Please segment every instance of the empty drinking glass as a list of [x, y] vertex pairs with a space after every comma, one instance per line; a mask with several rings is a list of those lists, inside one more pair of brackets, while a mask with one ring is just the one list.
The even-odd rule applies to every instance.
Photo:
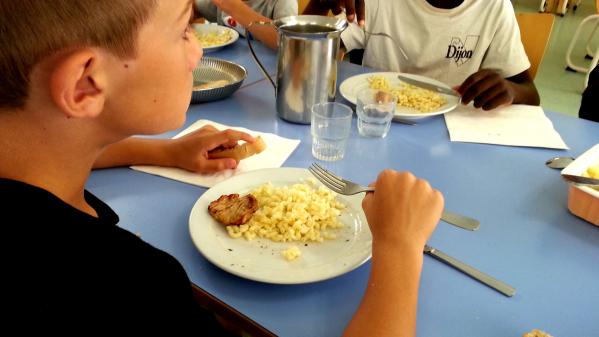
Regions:
[[374, 89], [367, 89], [358, 93], [357, 98], [356, 110], [358, 118], [358, 130], [360, 135], [367, 137], [385, 137], [390, 129], [391, 121], [395, 113], [396, 101], [396, 97], [389, 93]]
[[320, 160], [333, 161], [342, 159], [344, 156], [346, 144], [350, 134], [352, 117], [353, 113], [350, 107], [344, 104], [335, 102], [327, 102], [323, 103], [318, 103], [312, 106], [311, 124], [312, 144], [312, 153], [314, 157]]

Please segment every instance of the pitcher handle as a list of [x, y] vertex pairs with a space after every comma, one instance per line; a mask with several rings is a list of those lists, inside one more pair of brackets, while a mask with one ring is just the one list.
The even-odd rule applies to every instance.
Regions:
[[270, 22], [258, 21], [253, 21], [245, 28], [246, 38], [250, 51], [254, 60], [257, 64], [259, 67], [265, 78], [269, 80], [273, 87], [276, 94], [276, 86], [274, 82], [262, 64], [259, 60], [253, 49], [251, 42], [251, 35], [249, 31], [249, 29], [252, 25], [256, 24], [263, 25], [272, 25], [272, 23]]

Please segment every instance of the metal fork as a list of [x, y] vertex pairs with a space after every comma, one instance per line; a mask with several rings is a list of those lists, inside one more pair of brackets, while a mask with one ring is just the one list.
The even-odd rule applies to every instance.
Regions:
[[[363, 28], [362, 31], [366, 34], [370, 35], [371, 36], [381, 36], [386, 37], [392, 40], [394, 44], [399, 50], [403, 56], [406, 60], [410, 60], [409, 59], [407, 55], [399, 43], [390, 35], [384, 32], [370, 32]], [[366, 44], [367, 46], [369, 38], [367, 39]]]
[[[365, 27], [361, 27], [363, 33], [372, 36], [383, 36], [388, 38], [392, 40], [395, 45], [400, 51], [406, 60], [408, 60], [409, 59], [407, 55], [401, 46], [392, 36], [387, 33], [383, 32], [375, 32], [367, 31]], [[377, 9], [377, 13], [373, 16], [375, 17], [379, 16], [378, 15], [378, 10], [381, 8], [380, 7], [377, 3], [376, 7]], [[345, 11], [345, 7], [341, 10], [346, 14]], [[368, 38], [365, 44], [367, 45], [368, 43]]]
[[[445, 263], [484, 284], [509, 297], [515, 295], [516, 289], [507, 284], [464, 263], [426, 244], [424, 248], [424, 253], [433, 257]], [[308, 169], [314, 176], [326, 186], [335, 192], [346, 195], [352, 195], [363, 192], [371, 192], [375, 190], [373, 187], [366, 187], [354, 183], [337, 176], [315, 163], [313, 163]], [[442, 217], [444, 221], [466, 229], [473, 230], [478, 228], [478, 220], [468, 218], [453, 213], [450, 218], [456, 216], [468, 219], [467, 226], [462, 226], [463, 224], [448, 221]], [[477, 223], [474, 229], [471, 225], [471, 221]], [[443, 212], [445, 217], [447, 212]]]
[[[327, 187], [337, 193], [345, 195], [352, 195], [364, 192], [373, 192], [375, 187], [370, 187], [362, 186], [337, 176], [314, 162], [308, 169], [313, 175]], [[478, 220], [455, 213], [444, 210], [441, 216], [441, 220], [445, 222], [461, 228], [473, 231], [478, 229], [480, 224]]]

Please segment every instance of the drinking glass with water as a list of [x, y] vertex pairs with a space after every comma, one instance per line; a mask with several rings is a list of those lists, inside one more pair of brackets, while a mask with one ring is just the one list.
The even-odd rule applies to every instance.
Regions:
[[357, 97], [356, 110], [358, 118], [358, 130], [360, 135], [367, 137], [385, 137], [390, 129], [391, 121], [394, 115], [397, 100], [395, 96], [389, 93], [374, 89], [367, 89], [358, 93]]
[[344, 104], [335, 102], [326, 102], [313, 105], [311, 117], [312, 151], [313, 156], [318, 160], [333, 161], [343, 159], [347, 141], [349, 137], [351, 129], [351, 123], [353, 112], [350, 107]]

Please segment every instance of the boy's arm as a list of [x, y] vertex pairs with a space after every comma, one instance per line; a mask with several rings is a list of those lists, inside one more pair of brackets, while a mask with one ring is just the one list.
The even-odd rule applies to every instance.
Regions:
[[599, 111], [597, 111], [596, 107], [599, 106], [599, 66], [595, 66], [591, 72], [588, 78], [588, 85], [584, 90], [582, 94], [581, 104], [579, 110], [579, 118], [581, 118], [597, 122], [599, 122]]
[[233, 158], [208, 159], [208, 152], [220, 146], [231, 147], [241, 140], [248, 142], [255, 142], [254, 138], [248, 134], [233, 130], [220, 131], [209, 125], [176, 139], [154, 139], [130, 137], [108, 146], [98, 158], [94, 164], [93, 169], [134, 165], [151, 165], [169, 167], [176, 167], [193, 172], [205, 173], [218, 171], [237, 167], [238, 162]]
[[357, 336], [415, 336], [416, 326], [416, 313], [419, 282], [423, 259], [422, 249], [402, 249], [402, 247], [380, 247], [373, 250], [371, 270], [367, 288], [360, 306], [344, 332], [344, 337]]
[[317, 0], [310, 0], [308, 4], [306, 6], [302, 14], [311, 15], [319, 15], [326, 16], [331, 8], [331, 7], [329, 3], [323, 3], [323, 1]]
[[[239, 23], [246, 28], [253, 22], [259, 21], [270, 22], [271, 20], [255, 11], [241, 0], [212, 0], [212, 2], [224, 12], [230, 15]], [[254, 24], [249, 29], [250, 32], [255, 38], [263, 43], [271, 49], [278, 49], [277, 40], [277, 33], [274, 27], [264, 25]]]
[[482, 69], [467, 78], [462, 85], [458, 88], [458, 92], [462, 95], [462, 104], [468, 104], [473, 101], [476, 108], [482, 108], [485, 110], [490, 110], [504, 105], [517, 104], [540, 105], [540, 100], [539, 95], [535, 85], [527, 69], [520, 74], [507, 78], [503, 78], [497, 71], [489, 69]]
[[94, 169], [103, 168], [124, 166], [133, 165], [153, 165], [159, 163], [166, 163], [167, 157], [166, 145], [168, 140], [164, 139], [148, 139], [131, 137], [113, 144], [106, 148], [97, 159], [93, 167]]
[[345, 9], [347, 18], [350, 22], [354, 22], [354, 17], [356, 14], [358, 23], [360, 26], [364, 26], [365, 8], [364, 0], [310, 0], [310, 1], [304, 10], [303, 14], [322, 15], [327, 15], [330, 9], [335, 16]]
[[360, 306], [344, 332], [344, 336], [415, 336], [416, 318], [419, 281], [423, 260], [423, 247], [438, 222], [444, 203], [442, 195], [423, 180], [418, 179], [409, 173], [386, 170], [382, 172], [377, 179], [375, 192], [367, 194], [362, 204], [373, 236], [372, 265], [368, 285]]

